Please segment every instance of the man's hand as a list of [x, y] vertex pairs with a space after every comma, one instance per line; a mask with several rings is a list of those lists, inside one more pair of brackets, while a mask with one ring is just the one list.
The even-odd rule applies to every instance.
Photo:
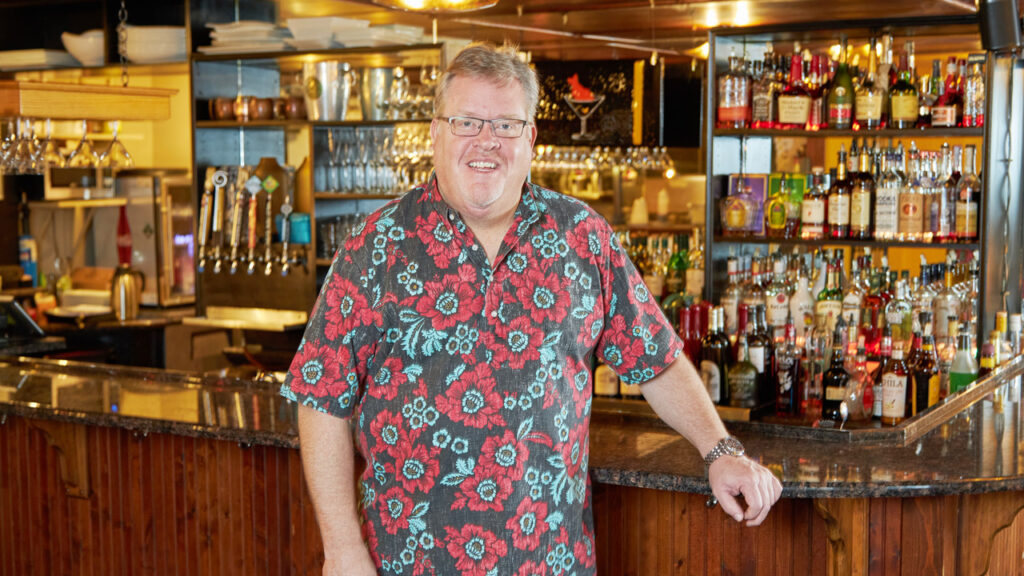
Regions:
[[[761, 524], [771, 508], [781, 495], [782, 487], [778, 479], [766, 468], [744, 456], [722, 456], [713, 462], [708, 471], [710, 485], [713, 493], [721, 505], [724, 512], [739, 522], [745, 520], [747, 526], [757, 526]], [[745, 511], [736, 496], [743, 495], [747, 507]]]
[[377, 571], [366, 545], [347, 546], [326, 558], [323, 569], [323, 576], [377, 576]]

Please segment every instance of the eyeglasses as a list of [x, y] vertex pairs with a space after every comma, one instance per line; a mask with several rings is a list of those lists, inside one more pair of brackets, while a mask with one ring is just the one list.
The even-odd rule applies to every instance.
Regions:
[[503, 138], [518, 138], [522, 135], [526, 126], [531, 124], [525, 120], [513, 119], [496, 119], [488, 120], [470, 117], [438, 117], [439, 120], [447, 121], [453, 135], [467, 137], [477, 136], [482, 130], [485, 123], [489, 123], [495, 136]]

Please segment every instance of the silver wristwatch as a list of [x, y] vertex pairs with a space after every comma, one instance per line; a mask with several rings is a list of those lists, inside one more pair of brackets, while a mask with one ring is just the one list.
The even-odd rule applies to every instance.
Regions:
[[743, 446], [738, 439], [732, 436], [727, 436], [719, 440], [717, 444], [703, 457], [707, 468], [719, 458], [726, 455], [733, 456], [743, 456], [745, 451]]

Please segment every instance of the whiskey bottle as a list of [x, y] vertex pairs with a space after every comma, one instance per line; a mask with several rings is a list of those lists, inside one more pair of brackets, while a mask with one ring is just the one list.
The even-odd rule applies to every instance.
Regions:
[[876, 39], [872, 38], [870, 42], [869, 60], [866, 78], [856, 90], [855, 105], [855, 122], [857, 128], [873, 130], [885, 127], [884, 111], [887, 100], [887, 95], [885, 90], [877, 80], [876, 70], [877, 66], [877, 59], [875, 50]]
[[851, 183], [847, 180], [846, 167], [846, 156], [845, 148], [841, 146], [838, 156], [837, 172], [836, 177], [829, 191], [826, 218], [827, 216], [827, 237], [831, 239], [845, 239], [849, 236], [850, 217]]
[[725, 383], [726, 368], [729, 351], [728, 340], [724, 339], [721, 331], [723, 312], [722, 307], [714, 307], [711, 311], [711, 318], [708, 332], [701, 341], [701, 356], [699, 367], [702, 380], [713, 402], [720, 405], [729, 405], [729, 390]]
[[867, 150], [862, 147], [856, 179], [852, 180], [852, 188], [850, 202], [850, 223], [849, 238], [867, 240], [872, 239], [872, 217], [873, 209], [872, 205], [875, 193], [875, 182], [871, 167], [871, 157]]
[[775, 99], [778, 95], [774, 78], [775, 62], [775, 56], [771, 42], [768, 42], [764, 56], [761, 74], [754, 78], [752, 86], [751, 127], [755, 129], [769, 129], [774, 126], [775, 112]]
[[845, 351], [843, 345], [843, 337], [838, 328], [833, 333], [833, 340], [828, 369], [824, 373], [822, 379], [824, 390], [824, 396], [822, 404], [822, 418], [838, 422], [842, 420], [840, 407], [845, 398], [849, 375], [844, 365], [844, 359]]
[[731, 337], [737, 333], [737, 305], [739, 304], [742, 294], [742, 290], [739, 279], [738, 263], [734, 257], [729, 257], [727, 263], [728, 285], [721, 298], [720, 303], [724, 317], [724, 332]]
[[729, 128], [742, 129], [748, 127], [750, 119], [750, 79], [745, 70], [745, 61], [741, 58], [730, 52], [729, 63], [729, 70], [720, 76], [718, 82], [718, 128]]
[[975, 161], [976, 149], [974, 145], [966, 145], [963, 169], [963, 173], [958, 184], [958, 191], [955, 210], [956, 226], [956, 241], [968, 243], [978, 241], [978, 217], [981, 193], [981, 183], [975, 172], [976, 166]]
[[[914, 84], [912, 66], [908, 53], [900, 55], [900, 67], [897, 81], [889, 89], [890, 127], [898, 129], [909, 129], [915, 127], [918, 117], [918, 91]], [[908, 48], [912, 48], [912, 44], [908, 43]]]
[[776, 355], [776, 365], [774, 382], [776, 389], [776, 413], [781, 416], [793, 417], [800, 415], [800, 406], [802, 395], [800, 373], [800, 362], [801, 352], [796, 343], [796, 331], [792, 317], [788, 317], [784, 329], [785, 334], [784, 345], [780, 346]]
[[820, 239], [825, 237], [826, 212], [828, 193], [824, 186], [824, 173], [822, 167], [813, 167], [811, 177], [811, 187], [803, 199], [801, 210], [801, 226], [800, 237], [804, 239]]
[[789, 82], [778, 98], [778, 115], [777, 128], [802, 130], [806, 128], [809, 119], [811, 106], [811, 96], [803, 80], [802, 56], [798, 53], [793, 53], [790, 62]]
[[938, 403], [941, 379], [938, 368], [938, 361], [935, 349], [930, 314], [926, 313], [928, 320], [925, 324], [920, 351], [917, 360], [912, 367], [915, 391], [912, 414], [916, 415], [923, 412]]

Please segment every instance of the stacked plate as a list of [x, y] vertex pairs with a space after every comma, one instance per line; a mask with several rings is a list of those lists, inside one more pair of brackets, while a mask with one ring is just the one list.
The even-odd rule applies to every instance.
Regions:
[[423, 29], [419, 27], [393, 24], [357, 29], [349, 29], [335, 32], [334, 40], [348, 47], [399, 45], [408, 45], [422, 43], [424, 39]]
[[36, 68], [61, 67], [71, 67], [79, 65], [78, 61], [65, 51], [57, 50], [30, 49], [0, 52], [0, 70], [7, 71]]
[[258, 21], [239, 21], [226, 23], [207, 23], [206, 27], [211, 28], [212, 45], [198, 47], [199, 51], [205, 54], [229, 54], [255, 52], [271, 52], [285, 49], [285, 40], [288, 34], [286, 30], [273, 23]]
[[286, 21], [293, 38], [284, 40], [288, 45], [298, 50], [310, 50], [342, 47], [342, 43], [336, 40], [335, 35], [346, 31], [366, 29], [369, 25], [369, 21], [335, 17], [321, 17], [317, 18], [291, 18]]

